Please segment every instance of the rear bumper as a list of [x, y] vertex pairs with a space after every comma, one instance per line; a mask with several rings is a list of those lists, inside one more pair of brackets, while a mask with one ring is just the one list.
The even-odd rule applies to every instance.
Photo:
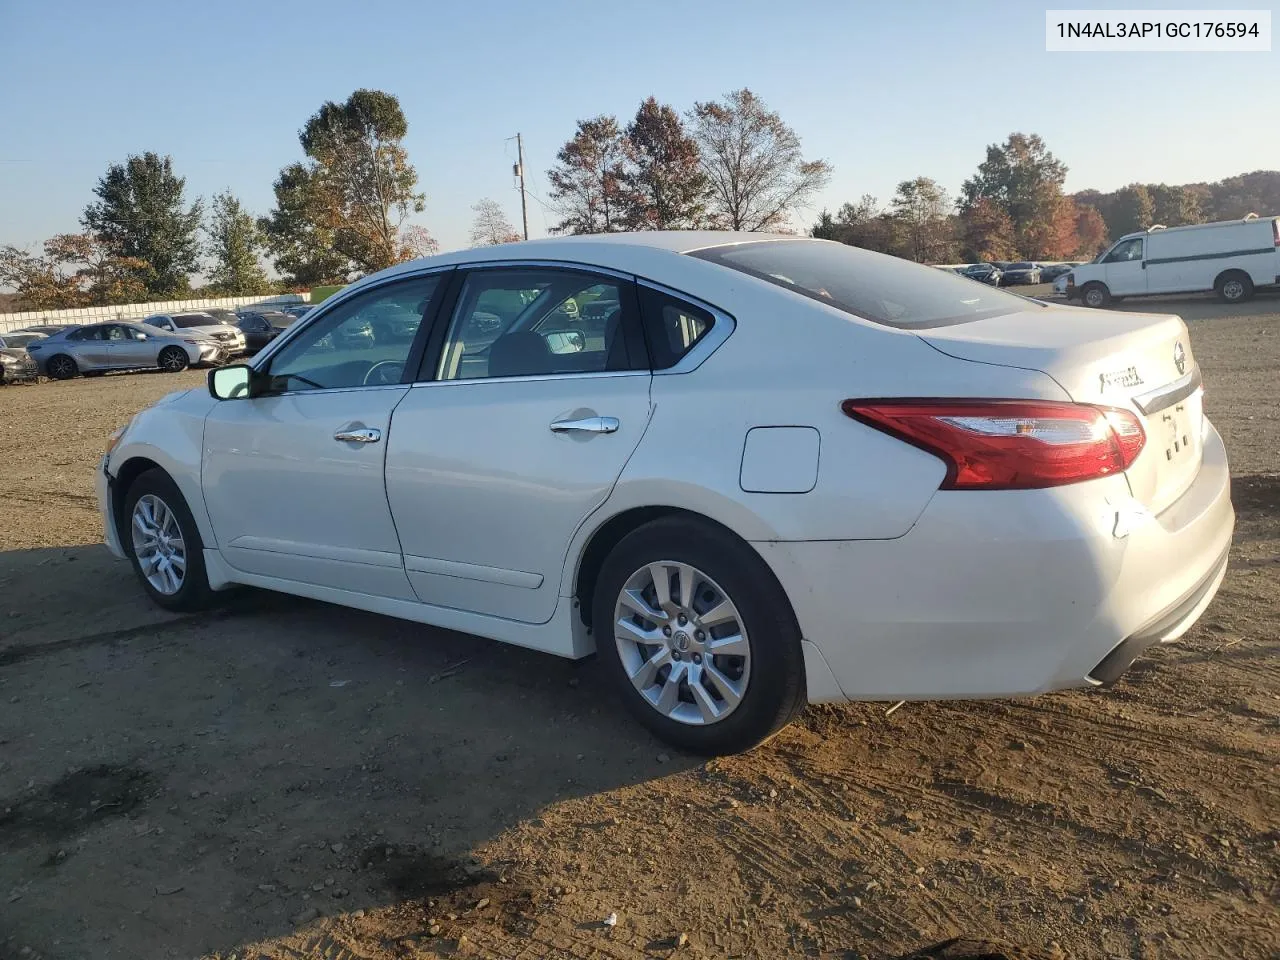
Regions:
[[815, 645], [845, 697], [852, 699], [919, 699], [1017, 696], [1113, 681], [1146, 646], [1180, 637], [1206, 609], [1220, 585], [1234, 525], [1226, 452], [1218, 433], [1206, 419], [1203, 464], [1193, 484], [1158, 517], [1145, 514], [1131, 496], [1123, 475], [1049, 490], [991, 492], [939, 491], [909, 533], [894, 540], [755, 543], [779, 578], [792, 601], [804, 638]]

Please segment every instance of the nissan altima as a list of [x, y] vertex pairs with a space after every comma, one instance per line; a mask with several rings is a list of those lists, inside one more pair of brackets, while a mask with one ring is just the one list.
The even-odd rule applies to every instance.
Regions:
[[[1046, 305], [916, 264], [832, 242], [753, 234], [655, 232], [551, 239], [448, 254], [397, 266], [355, 283], [308, 314], [248, 363], [210, 371], [208, 387], [173, 394], [113, 434], [97, 478], [108, 548], [132, 564], [147, 595], [166, 609], [197, 610], [234, 583], [278, 590], [578, 658], [597, 652], [616, 697], [658, 736], [688, 751], [743, 751], [783, 727], [807, 701], [1000, 697], [1110, 684], [1149, 646], [1179, 638], [1212, 600], [1224, 575], [1234, 521], [1224, 443], [1202, 411], [1202, 382], [1184, 323], [1175, 316], [1101, 312]], [[414, 316], [403, 338], [351, 338], [382, 315]]]

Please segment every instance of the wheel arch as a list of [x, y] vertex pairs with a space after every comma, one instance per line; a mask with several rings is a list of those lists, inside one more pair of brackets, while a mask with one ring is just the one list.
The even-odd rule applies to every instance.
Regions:
[[184, 467], [181, 461], [152, 446], [139, 444], [130, 448], [118, 459], [113, 456], [111, 467], [111, 510], [117, 531], [121, 531], [124, 504], [130, 488], [139, 476], [151, 469], [158, 469], [164, 472], [177, 486], [194, 518], [205, 549], [216, 548], [217, 541], [205, 507], [200, 484], [198, 450], [196, 456], [194, 469]]
[[777, 575], [763, 555], [740, 533], [724, 522], [698, 510], [667, 504], [647, 504], [623, 509], [608, 516], [590, 530], [575, 553], [577, 565], [572, 569], [571, 594], [576, 600], [577, 614], [586, 626], [591, 627], [594, 592], [600, 568], [611, 551], [629, 534], [640, 527], [655, 520], [670, 517], [682, 517], [697, 521], [717, 529], [741, 543], [743, 548], [752, 552], [777, 581]]

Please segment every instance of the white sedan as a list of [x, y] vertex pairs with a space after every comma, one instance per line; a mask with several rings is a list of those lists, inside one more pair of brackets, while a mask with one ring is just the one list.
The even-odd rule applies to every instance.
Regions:
[[[544, 240], [448, 254], [400, 265], [355, 283], [310, 313], [248, 364], [213, 370], [205, 388], [169, 396], [114, 435], [98, 477], [108, 547], [133, 564], [148, 595], [167, 609], [198, 609], [231, 584], [249, 584], [484, 636], [571, 658], [600, 654], [620, 698], [656, 735], [693, 752], [746, 750], [786, 724], [807, 701], [1015, 696], [1113, 682], [1147, 646], [1180, 637], [1213, 599], [1224, 574], [1234, 521], [1224, 443], [1203, 413], [1201, 381], [1184, 324], [1178, 317], [1056, 308], [897, 259], [827, 241], [745, 234], [649, 233]], [[343, 334], [409, 312], [417, 327], [361, 344]]]

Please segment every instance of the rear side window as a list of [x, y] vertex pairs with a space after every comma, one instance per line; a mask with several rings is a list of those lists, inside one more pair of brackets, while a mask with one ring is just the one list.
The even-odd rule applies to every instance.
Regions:
[[641, 285], [640, 294], [643, 320], [654, 371], [672, 367], [706, 336], [715, 324], [715, 318], [711, 313], [679, 298]]
[[746, 273], [858, 317], [894, 328], [919, 329], [972, 321], [1031, 309], [1034, 302], [953, 274], [894, 257], [831, 241], [799, 239], [749, 242], [693, 251], [690, 255]]

